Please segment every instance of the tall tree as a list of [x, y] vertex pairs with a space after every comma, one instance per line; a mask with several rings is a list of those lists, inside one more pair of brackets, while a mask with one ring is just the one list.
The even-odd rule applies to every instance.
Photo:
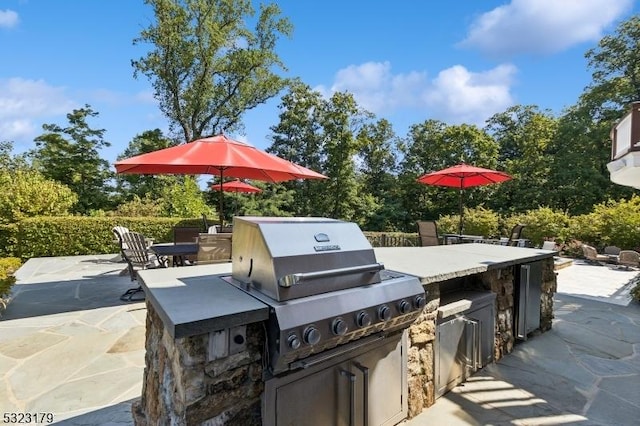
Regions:
[[592, 81], [583, 96], [582, 103], [596, 104], [603, 108], [603, 113], [608, 109], [620, 111], [620, 108], [625, 109], [629, 103], [640, 100], [640, 16], [636, 15], [619, 24], [615, 33], [606, 36], [601, 39], [597, 47], [588, 50], [585, 55], [588, 61], [588, 65], [592, 72]]
[[172, 130], [179, 130], [185, 143], [201, 137], [239, 129], [244, 111], [254, 108], [279, 93], [286, 83], [285, 79], [277, 75], [273, 70], [286, 69], [275, 50], [277, 40], [281, 35], [290, 36], [293, 27], [288, 20], [280, 17], [280, 9], [276, 4], [262, 5], [254, 29], [247, 28], [247, 21], [254, 17], [255, 11], [250, 0], [145, 0], [154, 10], [156, 21], [142, 32], [139, 38], [134, 39], [134, 44], [149, 43], [154, 46], [144, 57], [133, 61], [134, 75], [143, 74], [151, 81], [162, 112], [168, 117]]
[[505, 112], [496, 114], [487, 121], [486, 129], [494, 138], [499, 145], [498, 168], [510, 174], [514, 179], [500, 185], [492, 198], [488, 200], [487, 206], [497, 211], [504, 213], [522, 212], [542, 206], [548, 206], [550, 201], [548, 195], [548, 181], [552, 159], [549, 155], [548, 148], [557, 131], [557, 119], [548, 111], [542, 112], [535, 106], [523, 106], [519, 105], [508, 108]]
[[357, 181], [354, 159], [360, 148], [356, 136], [371, 117], [371, 114], [359, 108], [352, 94], [344, 92], [336, 92], [330, 98], [322, 112], [322, 122], [324, 142], [324, 173], [330, 178], [323, 185], [325, 207], [324, 212], [331, 217], [346, 220], [354, 220], [360, 222], [371, 212], [374, 201], [370, 195], [362, 192], [362, 185]]
[[[174, 184], [179, 177], [168, 175], [151, 175], [121, 174], [117, 176], [117, 191], [120, 195], [123, 201], [131, 201], [135, 195], [142, 199], [149, 195], [159, 197], [165, 187]], [[118, 160], [174, 146], [177, 142], [163, 135], [160, 129], [146, 130], [133, 138], [123, 153], [118, 156]]]
[[576, 105], [571, 107], [560, 119], [558, 133], [550, 145], [550, 152], [553, 156], [550, 185], [555, 189], [550, 195], [555, 207], [563, 209], [574, 215], [589, 212], [593, 205], [611, 198], [631, 197], [635, 190], [611, 183], [606, 165], [610, 160], [611, 144], [610, 131], [615, 122], [627, 112], [629, 104], [640, 99], [640, 17], [636, 15], [621, 23], [613, 34], [603, 37], [596, 47], [588, 50], [585, 55], [589, 68], [592, 72], [592, 81], [580, 97]]
[[390, 231], [398, 229], [399, 218], [403, 216], [400, 200], [400, 194], [397, 183], [397, 173], [398, 141], [390, 122], [385, 119], [381, 119], [374, 123], [367, 123], [357, 135], [358, 143], [360, 147], [359, 158], [359, 172], [363, 187], [363, 192], [369, 194], [375, 200], [375, 208], [371, 211], [370, 215], [364, 223], [364, 228], [373, 231]]
[[87, 118], [99, 116], [88, 104], [86, 107], [74, 110], [66, 116], [70, 124], [66, 127], [61, 127], [55, 124], [44, 124], [42, 129], [46, 132], [35, 139], [36, 148], [28, 154], [33, 160], [33, 166], [47, 178], [63, 183], [71, 189], [78, 197], [76, 211], [83, 214], [88, 213], [92, 210], [110, 208], [109, 199], [109, 194], [111, 190], [108, 185], [113, 174], [109, 169], [109, 163], [100, 157], [99, 150], [111, 145], [103, 139], [105, 129], [92, 129], [87, 122]]
[[[267, 151], [300, 165], [319, 172], [323, 171], [324, 155], [323, 150], [322, 113], [325, 109], [326, 102], [318, 91], [313, 91], [307, 84], [296, 81], [289, 87], [289, 91], [282, 98], [278, 124], [271, 127], [273, 141]], [[292, 214], [302, 216], [317, 215], [321, 203], [323, 182], [314, 180], [304, 180], [283, 183], [282, 188], [294, 191], [289, 208]]]

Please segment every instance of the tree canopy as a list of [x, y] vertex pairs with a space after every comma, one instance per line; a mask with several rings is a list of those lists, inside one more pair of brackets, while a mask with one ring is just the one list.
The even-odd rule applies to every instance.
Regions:
[[279, 36], [290, 36], [293, 27], [287, 18], [280, 17], [280, 8], [275, 4], [262, 5], [253, 29], [246, 25], [255, 15], [251, 0], [144, 0], [153, 8], [156, 20], [134, 40], [134, 44], [148, 43], [153, 47], [145, 56], [133, 61], [134, 75], [144, 74], [152, 83], [160, 109], [168, 119], [172, 129], [180, 132], [183, 143], [203, 137], [239, 129], [243, 113], [266, 101], [280, 92], [286, 83], [286, 79], [276, 74], [277, 69], [284, 70], [284, 65], [274, 50]]

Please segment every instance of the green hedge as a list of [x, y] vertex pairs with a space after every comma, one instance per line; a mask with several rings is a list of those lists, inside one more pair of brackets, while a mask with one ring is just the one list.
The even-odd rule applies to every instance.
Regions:
[[157, 242], [169, 242], [173, 240], [172, 230], [174, 226], [202, 226], [202, 219], [191, 219], [144, 217], [71, 217], [41, 217], [25, 219], [15, 224], [0, 227], [0, 244], [3, 250], [0, 255], [6, 257], [17, 257], [23, 260], [34, 257], [61, 256], [116, 253], [120, 250], [111, 228], [117, 225], [126, 227], [130, 230], [141, 233]]
[[0, 258], [0, 301], [4, 298], [9, 295], [11, 288], [16, 281], [15, 277], [13, 275], [19, 268], [21, 265], [21, 260], [17, 258], [9, 257], [11, 258]]

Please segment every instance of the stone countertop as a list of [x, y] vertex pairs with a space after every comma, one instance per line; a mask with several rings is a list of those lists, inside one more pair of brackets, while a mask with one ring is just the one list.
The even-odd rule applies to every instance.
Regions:
[[221, 278], [231, 274], [231, 263], [154, 269], [139, 271], [139, 279], [147, 298], [161, 318], [167, 330], [173, 338], [181, 338], [265, 320], [268, 318], [268, 306], [230, 284]]
[[443, 245], [424, 247], [387, 247], [374, 249], [377, 261], [383, 263], [387, 269], [413, 275], [419, 278], [422, 284], [428, 284], [471, 275], [518, 264], [527, 263], [553, 257], [557, 251], [476, 243], [466, 244]]

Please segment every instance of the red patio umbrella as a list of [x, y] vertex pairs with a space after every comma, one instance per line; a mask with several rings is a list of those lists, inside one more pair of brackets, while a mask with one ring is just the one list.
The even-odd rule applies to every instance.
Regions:
[[467, 188], [486, 185], [503, 182], [513, 178], [504, 172], [472, 166], [463, 163], [442, 170], [426, 174], [417, 179], [418, 182], [429, 185], [450, 187], [459, 189], [460, 193], [460, 199], [459, 203], [460, 213], [459, 234], [462, 234], [463, 226], [463, 191]]
[[[224, 184], [224, 176], [265, 181], [274, 183], [298, 179], [326, 179], [326, 176], [258, 149], [248, 144], [230, 139], [222, 135], [199, 139], [188, 143], [136, 156], [116, 162], [115, 166], [117, 173], [130, 174], [207, 174], [219, 176], [220, 185]], [[220, 196], [220, 224], [223, 220], [223, 197]]]
[[219, 190], [222, 189], [223, 191], [230, 192], [234, 192], [239, 193], [237, 192], [248, 193], [258, 193], [263, 191], [261, 189], [236, 179], [237, 180], [228, 181], [219, 186], [215, 185], [211, 188]]

